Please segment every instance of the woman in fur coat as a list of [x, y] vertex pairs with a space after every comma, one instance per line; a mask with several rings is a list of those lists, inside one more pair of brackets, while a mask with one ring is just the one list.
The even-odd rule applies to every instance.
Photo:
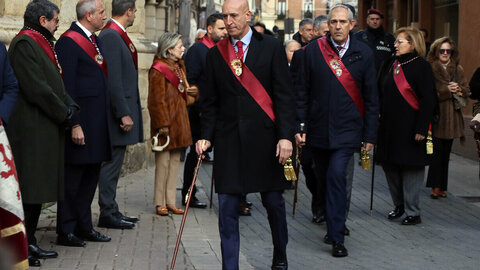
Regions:
[[[431, 194], [431, 198], [434, 199], [447, 196], [445, 192], [447, 190], [449, 158], [454, 138], [460, 138], [463, 143], [464, 139], [464, 122], [461, 107], [466, 105], [466, 101], [470, 94], [469, 86], [465, 77], [463, 68], [459, 64], [459, 60], [458, 51], [453, 40], [448, 37], [443, 37], [436, 40], [432, 45], [427, 60], [432, 66], [439, 105], [439, 121], [432, 125], [434, 152], [428, 173], [427, 186], [432, 188]], [[456, 98], [464, 99], [465, 103], [461, 106], [456, 100]]]

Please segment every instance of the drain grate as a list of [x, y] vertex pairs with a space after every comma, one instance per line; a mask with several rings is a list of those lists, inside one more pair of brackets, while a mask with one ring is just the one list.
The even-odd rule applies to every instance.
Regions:
[[461, 196], [459, 197], [470, 203], [476, 203], [480, 202], [480, 196]]

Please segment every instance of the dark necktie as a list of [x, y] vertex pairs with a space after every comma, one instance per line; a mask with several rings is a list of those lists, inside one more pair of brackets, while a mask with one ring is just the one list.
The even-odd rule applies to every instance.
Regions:
[[95, 36], [93, 33], [90, 37], [92, 44], [96, 47], [97, 47], [96, 38], [95, 40]]
[[343, 48], [342, 46], [336, 46], [336, 47], [339, 53]]

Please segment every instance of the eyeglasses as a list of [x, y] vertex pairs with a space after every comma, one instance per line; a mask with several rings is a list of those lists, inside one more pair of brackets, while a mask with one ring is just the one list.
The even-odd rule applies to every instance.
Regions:
[[398, 39], [394, 41], [394, 44], [399, 43], [397, 44], [409, 43], [409, 41], [408, 40], [404, 40]]
[[439, 50], [440, 54], [451, 54], [452, 52], [452, 50], [450, 49], [441, 49]]

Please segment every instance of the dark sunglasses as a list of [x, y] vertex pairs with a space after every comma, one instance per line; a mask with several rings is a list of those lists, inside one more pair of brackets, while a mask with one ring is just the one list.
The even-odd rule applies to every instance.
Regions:
[[452, 50], [450, 49], [440, 49], [439, 52], [440, 50], [440, 54], [451, 54], [452, 52]]

